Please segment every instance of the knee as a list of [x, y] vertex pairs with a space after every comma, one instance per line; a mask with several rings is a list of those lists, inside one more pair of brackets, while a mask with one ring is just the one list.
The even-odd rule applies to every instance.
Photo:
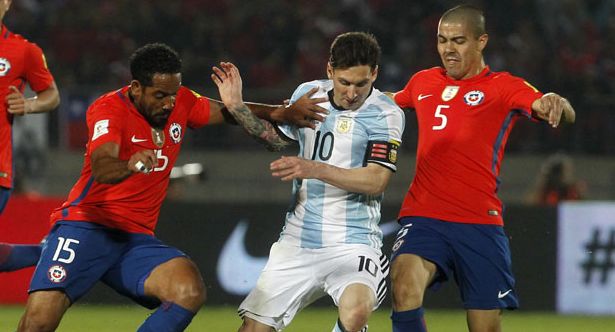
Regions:
[[342, 324], [347, 331], [360, 331], [368, 322], [369, 317], [371, 314], [373, 306], [363, 305], [358, 305], [351, 308], [344, 310], [340, 312], [340, 320]]
[[19, 324], [17, 331], [20, 332], [51, 332], [55, 330], [59, 324], [46, 318], [39, 315], [26, 314], [22, 318]]
[[420, 285], [404, 280], [397, 280], [392, 282], [392, 296], [393, 306], [396, 311], [413, 309], [422, 306], [423, 297], [424, 293], [424, 289]]
[[426, 286], [424, 282], [418, 278], [413, 278], [412, 273], [391, 273], [391, 279], [392, 293], [393, 309], [400, 311], [414, 309], [422, 306], [423, 298]]
[[169, 300], [190, 310], [194, 311], [198, 311], [205, 302], [206, 300], [206, 291], [205, 286], [202, 280], [195, 278], [177, 281], [173, 285], [169, 296]]

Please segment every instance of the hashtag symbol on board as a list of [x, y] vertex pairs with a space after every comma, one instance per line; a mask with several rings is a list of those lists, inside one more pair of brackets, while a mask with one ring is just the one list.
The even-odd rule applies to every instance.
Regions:
[[585, 260], [580, 264], [584, 272], [584, 284], [591, 284], [595, 272], [600, 278], [599, 280], [602, 285], [607, 284], [611, 271], [615, 269], [615, 261], [614, 257], [615, 251], [615, 230], [611, 230], [608, 238], [603, 242], [601, 238], [601, 229], [595, 228], [592, 237], [585, 245], [586, 253], [587, 255]]

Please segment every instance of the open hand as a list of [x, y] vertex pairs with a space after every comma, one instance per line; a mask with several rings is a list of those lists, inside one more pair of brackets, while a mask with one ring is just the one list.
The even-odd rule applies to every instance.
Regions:
[[272, 176], [280, 178], [283, 181], [287, 181], [295, 179], [302, 179], [315, 178], [319, 163], [299, 157], [293, 156], [292, 157], [282, 156], [281, 158], [274, 161], [270, 164], [270, 169], [272, 173]]
[[221, 99], [227, 108], [231, 109], [243, 104], [242, 93], [242, 80], [238, 68], [233, 64], [229, 62], [220, 62], [220, 67], [212, 66], [213, 73], [211, 74], [211, 78], [218, 87]]

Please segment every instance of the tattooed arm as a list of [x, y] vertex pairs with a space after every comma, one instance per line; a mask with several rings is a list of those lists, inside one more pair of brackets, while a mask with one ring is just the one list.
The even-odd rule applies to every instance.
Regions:
[[227, 109], [241, 126], [252, 136], [259, 142], [265, 145], [268, 150], [273, 151], [279, 151], [285, 148], [290, 143], [280, 137], [271, 123], [265, 120], [260, 119], [253, 114], [243, 101], [242, 96], [242, 81], [237, 67], [231, 63], [225, 62], [220, 62], [220, 68], [216, 67], [212, 68], [214, 72], [211, 76], [213, 81], [218, 87], [221, 98]]

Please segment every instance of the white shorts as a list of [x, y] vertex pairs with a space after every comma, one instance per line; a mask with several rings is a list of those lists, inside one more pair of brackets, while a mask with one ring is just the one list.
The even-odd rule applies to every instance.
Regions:
[[277, 242], [272, 245], [268, 261], [259, 278], [255, 287], [241, 304], [238, 311], [242, 318], [246, 316], [274, 328], [279, 331], [288, 325], [299, 311], [321, 297], [329, 294], [337, 306], [346, 286], [357, 283], [363, 284], [372, 289], [377, 300], [374, 311], [386, 296], [386, 280], [389, 270], [389, 263], [387, 257], [379, 250], [366, 245], [358, 244], [350, 244], [318, 249], [311, 249], [301, 248]]

